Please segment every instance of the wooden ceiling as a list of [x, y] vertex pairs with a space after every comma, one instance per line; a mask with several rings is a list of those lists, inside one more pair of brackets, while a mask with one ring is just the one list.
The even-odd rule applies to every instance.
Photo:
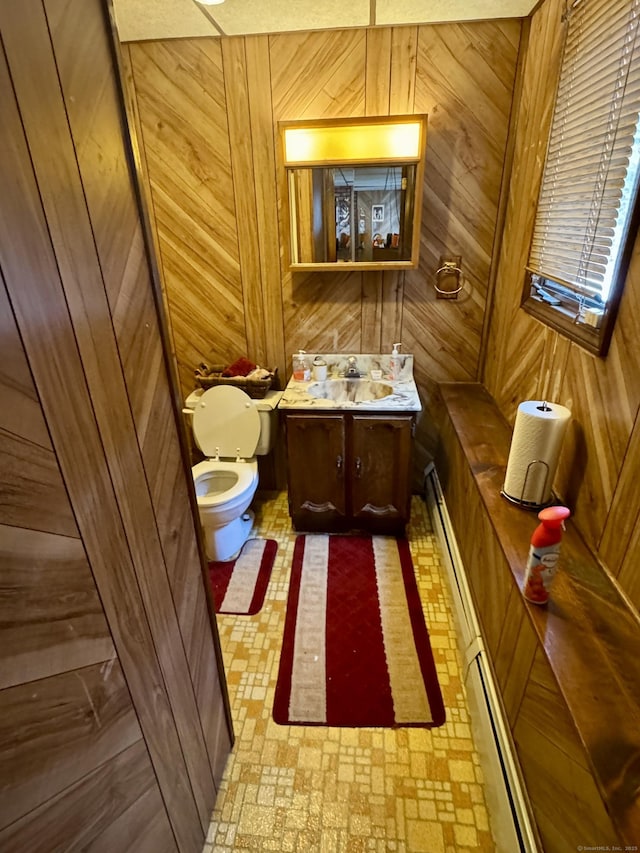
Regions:
[[220, 5], [202, 5], [194, 0], [111, 0], [121, 42], [204, 36], [229, 36], [374, 26], [393, 26], [526, 17], [536, 4], [536, 0], [350, 0], [349, 4], [340, 0], [325, 0], [320, 4], [313, 0], [244, 0], [227, 0]]

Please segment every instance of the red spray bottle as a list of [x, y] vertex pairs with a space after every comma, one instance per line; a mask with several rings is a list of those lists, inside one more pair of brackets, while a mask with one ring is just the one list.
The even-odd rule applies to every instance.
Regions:
[[570, 510], [563, 506], [553, 506], [544, 509], [538, 513], [538, 518], [541, 522], [532, 535], [523, 593], [526, 599], [537, 604], [546, 604], [549, 599], [549, 590], [556, 572], [562, 534], [565, 528], [564, 521], [570, 516]]

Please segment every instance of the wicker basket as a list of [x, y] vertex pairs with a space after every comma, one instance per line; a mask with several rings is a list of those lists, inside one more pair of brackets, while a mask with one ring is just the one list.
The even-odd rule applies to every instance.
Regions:
[[221, 375], [226, 366], [222, 365], [215, 365], [210, 368], [209, 374], [205, 376], [196, 373], [195, 377], [197, 384], [205, 390], [214, 386], [221, 385], [230, 385], [240, 388], [252, 399], [263, 399], [268, 391], [274, 386], [277, 374], [277, 367], [272, 371], [270, 376], [262, 380], [250, 380], [243, 376], [231, 377], [225, 377]]

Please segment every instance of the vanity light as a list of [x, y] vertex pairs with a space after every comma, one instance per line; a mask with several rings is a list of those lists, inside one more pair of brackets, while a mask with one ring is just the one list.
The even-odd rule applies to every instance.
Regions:
[[285, 166], [382, 163], [389, 162], [415, 162], [420, 160], [424, 150], [423, 146], [426, 129], [424, 116], [409, 117], [404, 116], [343, 120], [338, 121], [281, 123], [284, 145]]

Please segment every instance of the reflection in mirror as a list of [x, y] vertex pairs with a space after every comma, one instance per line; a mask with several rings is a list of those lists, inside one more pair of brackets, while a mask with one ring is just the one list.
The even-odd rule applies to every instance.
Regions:
[[347, 166], [295, 168], [289, 170], [289, 186], [292, 264], [411, 262], [414, 231], [416, 164], [373, 164], [364, 166]]

